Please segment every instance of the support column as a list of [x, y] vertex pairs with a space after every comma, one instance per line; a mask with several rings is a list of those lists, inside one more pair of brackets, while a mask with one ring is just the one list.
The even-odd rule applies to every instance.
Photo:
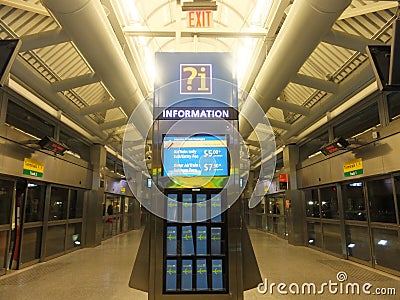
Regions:
[[299, 149], [297, 145], [291, 144], [285, 147], [283, 151], [283, 157], [285, 173], [289, 174], [289, 180], [288, 189], [286, 193], [286, 200], [289, 200], [290, 206], [288, 210], [287, 220], [288, 232], [288, 240], [290, 244], [295, 245], [304, 245], [304, 205], [302, 196], [302, 192], [298, 190], [297, 179], [297, 171], [296, 167], [298, 163], [299, 159]]
[[106, 150], [104, 145], [92, 145], [90, 153], [93, 170], [92, 188], [89, 192], [88, 201], [86, 207], [87, 210], [86, 215], [86, 247], [94, 247], [101, 244], [103, 229], [103, 218], [104, 184], [104, 170], [106, 163]]
[[0, 91], [0, 126], [4, 124], [6, 120], [6, 116], [8, 99], [7, 95], [4, 91]]

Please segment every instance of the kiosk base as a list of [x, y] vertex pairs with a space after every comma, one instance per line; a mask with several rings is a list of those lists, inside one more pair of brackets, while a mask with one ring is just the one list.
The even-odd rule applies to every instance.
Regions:
[[[207, 255], [202, 259], [195, 256], [181, 257], [179, 253], [181, 245], [177, 246], [177, 255], [166, 256], [167, 243], [165, 239], [166, 235], [166, 227], [176, 224], [167, 225], [166, 221], [152, 215], [149, 219], [144, 230], [142, 238], [129, 283], [130, 288], [137, 289], [148, 293], [148, 300], [165, 299], [192, 300], [196, 299], [243, 300], [243, 291], [257, 287], [262, 280], [248, 233], [242, 222], [241, 205], [238, 200], [226, 213], [226, 229], [229, 233], [227, 237], [226, 254], [226, 282], [217, 280], [216, 283], [220, 282], [225, 289], [212, 291], [213, 280], [211, 271], [205, 287], [202, 280], [197, 281], [197, 272], [198, 264], [205, 260], [207, 266], [212, 267], [213, 261], [217, 265], [218, 256]], [[175, 278], [179, 283], [173, 281], [174, 275], [171, 282], [173, 291], [166, 291], [166, 262], [175, 263], [176, 272], [170, 271], [171, 275], [176, 274]], [[182, 271], [183, 265], [191, 265], [193, 278], [186, 277], [182, 278]], [[216, 276], [220, 272], [214, 267]], [[182, 283], [188, 290], [182, 290]], [[184, 228], [185, 224], [180, 224], [179, 226]], [[197, 237], [195, 232], [192, 237]], [[181, 233], [177, 228], [177, 234]], [[220, 261], [224, 261], [223, 255]], [[205, 226], [190, 224], [194, 226]]]

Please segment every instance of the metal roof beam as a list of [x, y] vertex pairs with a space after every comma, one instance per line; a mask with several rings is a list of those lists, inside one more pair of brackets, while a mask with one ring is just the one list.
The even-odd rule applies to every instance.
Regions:
[[375, 40], [370, 39], [340, 31], [335, 30], [331, 30], [329, 33], [322, 38], [322, 41], [330, 44], [345, 48], [354, 50], [359, 52], [365, 54], [367, 45], [376, 44], [380, 44], [385, 45], [382, 42]]
[[95, 83], [100, 81], [94, 73], [90, 73], [92, 74], [86, 74], [70, 78], [63, 80], [57, 81], [51, 84], [53, 90], [56, 92], [71, 90], [75, 88]]
[[192, 37], [196, 35], [199, 37], [208, 37], [212, 38], [216, 37], [221, 38], [242, 38], [246, 37], [257, 38], [264, 38], [268, 32], [264, 29], [255, 29], [250, 32], [233, 31], [225, 30], [220, 30], [214, 31], [207, 28], [197, 28], [194, 30], [183, 30], [177, 29], [171, 30], [161, 28], [157, 29], [152, 29], [150, 32], [148, 28], [139, 29], [129, 26], [123, 27], [123, 32], [128, 36], [158, 37], [175, 37], [179, 31], [181, 37]]
[[380, 1], [372, 2], [371, 0], [371, 3], [355, 8], [350, 8], [345, 10], [338, 20], [341, 20], [354, 17], [361, 16], [366, 14], [389, 9], [396, 8], [398, 7], [398, 1]]
[[148, 107], [144, 105], [139, 105], [142, 101], [144, 97], [138, 85], [135, 77], [112, 27], [108, 19], [103, 6], [100, 1], [80, 0], [58, 1], [60, 0], [42, 0], [43, 5], [47, 7], [52, 14], [74, 43], [79, 51], [115, 100], [116, 98], [126, 115], [130, 116], [135, 109], [140, 109], [140, 120], [134, 124], [143, 137], [147, 136], [148, 130], [151, 126], [152, 122], [152, 113]]
[[293, 112], [297, 114], [305, 115], [306, 116], [310, 114], [310, 109], [306, 107], [292, 103], [284, 101], [276, 100], [272, 105], [272, 107], [278, 108], [283, 110], [286, 111]]
[[[264, 112], [267, 112], [291, 80], [316, 48], [327, 31], [330, 30], [337, 19], [347, 7], [351, 4], [351, 0], [304, 0], [300, 1], [295, 1], [289, 12], [265, 61], [250, 93], [248, 99], [254, 99], [259, 105], [254, 104], [254, 101], [246, 101], [243, 105], [241, 111], [241, 117], [239, 123], [239, 130], [243, 138], [248, 138], [253, 130], [252, 126], [245, 118], [245, 116], [255, 116], [260, 105]], [[303, 45], [300, 47], [293, 48], [300, 40]], [[252, 122], [257, 123], [262, 121], [262, 119], [253, 119]]]
[[53, 45], [63, 43], [71, 41], [70, 40], [66, 33], [61, 29], [54, 29], [56, 30], [51, 30], [28, 35], [21, 37], [22, 44], [19, 52], [23, 52], [35, 49], [42, 48]]
[[347, 77], [340, 85], [338, 92], [335, 94], [331, 95], [324, 101], [319, 105], [314, 107], [311, 111], [310, 115], [301, 119], [297, 121], [293, 124], [291, 129], [286, 132], [282, 137], [283, 141], [287, 141], [306, 129], [316, 122], [328, 112], [332, 110], [348, 100], [351, 96], [364, 88], [368, 84], [375, 80], [374, 74], [371, 67], [369, 63], [365, 63], [359, 68], [354, 72]]
[[249, 148], [248, 151], [251, 155], [260, 156], [260, 150], [254, 150]]
[[87, 115], [96, 113], [119, 107], [119, 104], [115, 101], [105, 101], [107, 102], [103, 102], [88, 106], [80, 109], [80, 115]]
[[291, 129], [291, 125], [285, 122], [280, 121], [273, 119], [269, 119], [270, 125], [273, 127], [280, 129], [288, 130]]
[[107, 134], [106, 134], [100, 130], [99, 125], [89, 118], [80, 116], [78, 108], [69, 100], [63, 95], [59, 93], [56, 93], [52, 90], [51, 85], [48, 80], [30, 66], [24, 59], [19, 56], [18, 55], [12, 66], [11, 73], [31, 88], [38, 94], [47, 99], [49, 102], [60, 110], [74, 122], [84, 129], [100, 138], [102, 140], [107, 138]]
[[118, 127], [120, 127], [127, 124], [128, 119], [126, 118], [122, 118], [120, 119], [119, 119], [107, 122], [104, 123], [99, 125], [100, 129], [102, 130], [106, 130]]
[[41, 5], [39, 5], [20, 0], [15, 0], [9, 1], [11, 0], [0, 0], [0, 4], [30, 12], [43, 15], [46, 16], [50, 16], [50, 15], [46, 9]]
[[331, 93], [336, 93], [338, 89], [338, 84], [337, 84], [333, 82], [313, 77], [298, 73], [291, 79], [291, 82], [297, 84], [305, 86], [319, 90], [324, 91]]

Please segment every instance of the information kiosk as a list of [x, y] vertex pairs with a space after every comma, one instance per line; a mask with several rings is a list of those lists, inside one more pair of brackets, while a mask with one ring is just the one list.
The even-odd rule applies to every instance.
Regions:
[[242, 221], [241, 204], [238, 200], [242, 189], [240, 182], [240, 146], [241, 140], [238, 130], [238, 103], [237, 88], [232, 70], [233, 65], [231, 55], [227, 53], [156, 53], [157, 75], [153, 104], [154, 120], [152, 131], [152, 157], [151, 172], [154, 185], [153, 189], [152, 209], [156, 216], [152, 216], [145, 229], [130, 283], [131, 287], [147, 291], [150, 299], [219, 299], [243, 299], [243, 291], [257, 286], [261, 279], [248, 235]]

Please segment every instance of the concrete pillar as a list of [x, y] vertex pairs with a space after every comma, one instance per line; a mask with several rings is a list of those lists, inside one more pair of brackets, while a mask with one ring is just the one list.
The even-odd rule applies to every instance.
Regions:
[[289, 200], [290, 204], [288, 211], [287, 219], [288, 239], [289, 243], [295, 245], [304, 245], [304, 205], [303, 201], [302, 192], [298, 190], [297, 179], [297, 171], [296, 167], [298, 163], [299, 159], [299, 150], [298, 146], [290, 144], [285, 147], [283, 151], [283, 155], [284, 167], [285, 173], [289, 174], [289, 180], [288, 189], [286, 193], [286, 200]]
[[103, 204], [105, 187], [104, 186], [104, 169], [106, 165], [106, 150], [104, 146], [96, 144], [92, 146], [90, 151], [91, 161], [93, 168], [92, 188], [89, 194], [86, 209], [86, 247], [94, 247], [101, 244], [103, 232]]

